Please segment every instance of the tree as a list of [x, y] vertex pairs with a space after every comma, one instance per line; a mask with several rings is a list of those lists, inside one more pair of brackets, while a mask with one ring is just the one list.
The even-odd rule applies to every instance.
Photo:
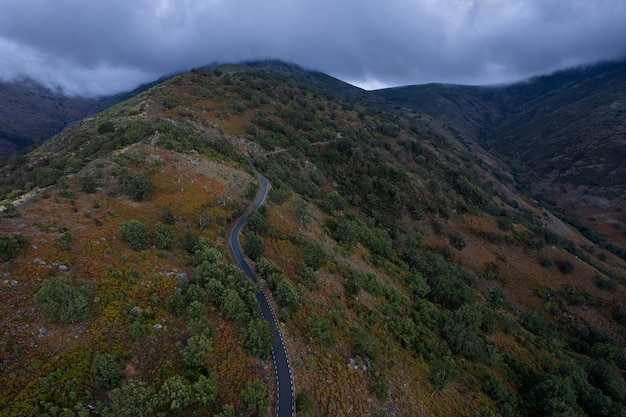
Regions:
[[136, 201], [142, 201], [147, 199], [156, 188], [156, 186], [151, 177], [142, 172], [135, 172], [124, 170], [119, 178], [120, 188], [122, 192]]
[[297, 412], [302, 414], [307, 417], [312, 417], [314, 413], [313, 404], [312, 400], [310, 396], [307, 392], [303, 392], [298, 395], [296, 399], [296, 408]]
[[155, 226], [154, 235], [154, 242], [158, 248], [168, 250], [172, 248], [174, 243], [175, 238], [174, 233], [171, 228], [167, 226], [162, 222], [158, 222]]
[[122, 384], [120, 387], [110, 391], [108, 395], [111, 402], [109, 416], [114, 417], [145, 416], [152, 412], [158, 405], [155, 388], [140, 380], [132, 379]]
[[265, 415], [269, 407], [269, 400], [266, 386], [258, 379], [254, 380], [250, 381], [249, 380], [241, 394], [242, 399], [246, 403], [248, 410], [256, 411], [260, 415]]
[[147, 226], [137, 220], [132, 220], [121, 223], [120, 230], [123, 239], [130, 246], [132, 250], [137, 251], [145, 250], [148, 246], [148, 239], [149, 235]]
[[265, 246], [262, 240], [261, 236], [256, 233], [248, 230], [245, 234], [245, 238], [244, 251], [251, 259], [255, 260], [259, 258], [263, 254], [265, 250]]
[[44, 319], [52, 321], [57, 320], [63, 324], [72, 323], [85, 319], [90, 312], [92, 303], [95, 293], [93, 285], [84, 281], [73, 281], [69, 276], [63, 276], [57, 278], [44, 280], [35, 296], [35, 302], [42, 308], [42, 312]]
[[194, 403], [196, 398], [194, 388], [187, 380], [180, 376], [176, 375], [167, 379], [162, 385], [159, 393], [162, 401], [167, 405], [169, 405], [169, 410], [179, 410], [187, 407]]
[[245, 302], [244, 302], [236, 291], [232, 289], [225, 289], [223, 297], [222, 308], [227, 317], [233, 320], [238, 324], [242, 326], [248, 322], [249, 318], [248, 310], [247, 310]]
[[214, 417], [235, 417], [235, 413], [234, 408], [232, 405], [228, 404], [226, 405], [224, 405], [224, 406], [221, 413], [215, 415]]
[[11, 260], [15, 255], [18, 251], [28, 246], [28, 240], [20, 234], [15, 234], [11, 236], [0, 236], [0, 262], [5, 262]]
[[203, 406], [208, 406], [212, 405], [217, 397], [218, 389], [218, 383], [216, 374], [211, 372], [208, 376], [200, 375], [197, 381], [193, 384], [193, 388], [195, 393], [195, 398], [198, 403]]
[[274, 335], [268, 322], [260, 318], [256, 318], [249, 322], [246, 334], [245, 346], [249, 353], [265, 360], [269, 359], [274, 339]]
[[94, 380], [99, 387], [106, 388], [110, 388], [119, 384], [121, 380], [121, 374], [122, 368], [116, 356], [110, 353], [97, 353], [92, 364], [92, 369]]
[[183, 363], [187, 369], [195, 372], [205, 370], [208, 366], [208, 361], [212, 352], [212, 340], [205, 334], [190, 336], [185, 347], [181, 350], [181, 354]]
[[326, 253], [320, 245], [312, 242], [308, 242], [302, 249], [303, 260], [305, 264], [313, 269], [314, 271], [319, 269], [321, 267], [322, 263], [326, 257]]

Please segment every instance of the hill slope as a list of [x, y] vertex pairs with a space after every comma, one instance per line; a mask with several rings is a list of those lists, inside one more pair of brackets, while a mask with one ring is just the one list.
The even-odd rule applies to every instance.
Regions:
[[[437, 415], [622, 415], [625, 408], [624, 262], [593, 243], [517, 190], [515, 182], [492, 160], [473, 153], [440, 125], [351, 100], [349, 92], [329, 100], [324, 88], [299, 77], [267, 67], [227, 66], [180, 75], [74, 126], [0, 170], [5, 210], [0, 225], [7, 261], [0, 263], [3, 341], [1, 415], [55, 414], [65, 409], [109, 415], [173, 413], [211, 415], [233, 409], [237, 415], [272, 415], [275, 396], [265, 328], [258, 323], [251, 288], [236, 270], [223, 243], [227, 231], [257, 191], [248, 161], [272, 182], [266, 207], [250, 216], [243, 245], [277, 309], [294, 368], [300, 415]], [[57, 294], [72, 294], [59, 304]]]
[[626, 174], [623, 162], [626, 158], [626, 136], [624, 130], [626, 115], [626, 62], [611, 62], [535, 78], [524, 83], [500, 87], [475, 87], [432, 85], [383, 90], [377, 93], [404, 108], [431, 116], [434, 124], [458, 139], [479, 145], [503, 157], [508, 163], [521, 185], [528, 187], [534, 196], [557, 211], [562, 218], [575, 225], [592, 239], [625, 257], [626, 239], [622, 231], [626, 215], [621, 209], [626, 202]]

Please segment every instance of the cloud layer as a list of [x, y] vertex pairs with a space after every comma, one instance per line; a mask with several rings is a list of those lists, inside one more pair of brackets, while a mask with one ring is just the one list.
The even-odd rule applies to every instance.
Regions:
[[0, 15], [0, 79], [9, 79], [27, 76], [75, 94], [107, 94], [129, 89], [162, 76], [215, 62], [234, 62], [253, 59], [278, 58], [325, 72], [352, 83], [367, 87], [439, 82], [478, 84], [508, 82], [570, 66], [626, 56], [626, 2], [619, 0], [385, 0], [267, 0], [263, 2], [251, 0], [109, 0], [105, 1], [71, 0], [3, 0], [3, 11]]

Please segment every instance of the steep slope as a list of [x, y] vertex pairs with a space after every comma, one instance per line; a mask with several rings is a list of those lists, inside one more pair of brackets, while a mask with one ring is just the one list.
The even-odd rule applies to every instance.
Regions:
[[625, 121], [626, 62], [610, 62], [535, 78], [523, 83], [503, 87], [417, 86], [379, 91], [380, 95], [411, 111], [421, 112], [431, 117], [433, 126], [468, 144], [474, 143], [501, 156], [508, 162], [518, 181], [563, 218], [583, 231], [588, 237], [626, 258], [626, 237], [622, 231], [626, 216], [621, 209], [626, 202], [626, 175], [623, 162], [626, 158]]
[[[248, 160], [272, 182], [267, 203], [249, 217], [243, 244], [279, 316], [294, 370], [298, 412], [303, 415], [560, 415], [624, 415], [625, 359], [624, 262], [598, 247], [518, 191], [508, 174], [482, 160], [452, 135], [423, 118], [406, 117], [349, 99], [349, 92], [329, 101], [324, 87], [280, 70], [242, 66], [227, 66], [183, 74], [75, 126], [0, 171], [5, 208], [0, 230], [13, 259], [0, 264], [6, 280], [1, 291], [3, 338], [3, 416], [72, 409], [89, 414], [92, 405], [103, 414], [124, 415], [134, 403], [147, 407], [129, 412], [212, 415], [233, 405], [237, 415], [268, 414], [255, 398], [275, 399], [265, 328], [254, 319], [259, 309], [223, 247], [226, 232], [257, 191]], [[49, 304], [56, 285], [61, 285], [81, 307], [64, 315]], [[605, 255], [603, 260], [588, 256], [583, 245]]]

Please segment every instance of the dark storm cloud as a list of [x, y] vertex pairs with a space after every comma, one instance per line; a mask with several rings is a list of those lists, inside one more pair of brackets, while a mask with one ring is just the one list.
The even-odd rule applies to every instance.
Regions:
[[100, 94], [128, 89], [163, 75], [214, 62], [233, 62], [250, 59], [279, 58], [329, 73], [347, 81], [365, 86], [399, 85], [438, 81], [476, 84], [505, 82], [564, 67], [626, 56], [626, 2], [622, 0], [269, 0], [262, 2], [251, 0], [4, 0], [0, 20], [0, 78], [7, 79], [26, 75], [74, 93]]

